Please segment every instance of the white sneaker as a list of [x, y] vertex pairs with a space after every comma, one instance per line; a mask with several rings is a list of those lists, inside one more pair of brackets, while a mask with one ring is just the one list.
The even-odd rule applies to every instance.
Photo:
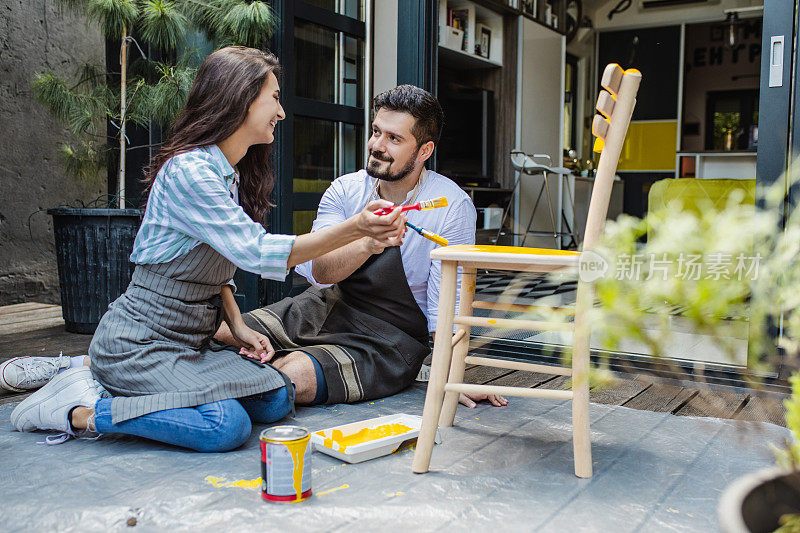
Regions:
[[60, 370], [69, 368], [71, 360], [67, 355], [57, 357], [19, 357], [11, 359], [0, 364], [0, 388], [16, 392], [23, 392], [42, 387], [52, 379]]
[[83, 366], [69, 369], [57, 375], [48, 383], [23, 401], [12, 411], [10, 419], [12, 424], [16, 430], [21, 431], [47, 430], [51, 429], [61, 431], [73, 436], [77, 435], [69, 422], [69, 414], [72, 408], [80, 406], [93, 408], [100, 397], [97, 384], [94, 380], [89, 367]]

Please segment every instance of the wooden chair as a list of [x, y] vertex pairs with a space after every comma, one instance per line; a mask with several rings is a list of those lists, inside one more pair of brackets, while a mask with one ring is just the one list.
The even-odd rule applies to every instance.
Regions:
[[[425, 400], [422, 425], [413, 461], [413, 471], [420, 474], [428, 471], [437, 427], [453, 425], [459, 393], [498, 394], [502, 395], [572, 400], [575, 475], [584, 478], [592, 477], [591, 447], [589, 431], [589, 344], [590, 326], [587, 322], [587, 311], [592, 305], [591, 286], [579, 280], [574, 323], [560, 324], [528, 320], [473, 317], [472, 308], [486, 308], [523, 312], [527, 307], [514, 304], [474, 301], [477, 268], [525, 272], [548, 272], [579, 267], [580, 252], [503, 246], [460, 246], [442, 247], [433, 251], [430, 257], [442, 260], [442, 276], [437, 326], [430, 377]], [[598, 242], [606, 217], [616, 167], [633, 110], [641, 76], [635, 68], [624, 71], [618, 64], [610, 64], [605, 68], [601, 82], [604, 89], [599, 95], [592, 130], [596, 137], [595, 150], [601, 153], [589, 208], [583, 250], [591, 249]], [[561, 329], [567, 328], [573, 332], [571, 368], [501, 360], [467, 355], [471, 326], [536, 330]], [[572, 390], [547, 390], [530, 388], [468, 384], [463, 382], [466, 363], [568, 376], [572, 376]], [[458, 267], [462, 268], [461, 297], [457, 316], [453, 316], [456, 300]], [[454, 324], [460, 327], [452, 334]]]

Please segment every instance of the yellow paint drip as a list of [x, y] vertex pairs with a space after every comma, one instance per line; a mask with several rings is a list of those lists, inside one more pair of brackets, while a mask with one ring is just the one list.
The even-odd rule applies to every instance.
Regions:
[[323, 446], [335, 450], [334, 443], [338, 446], [338, 451], [344, 453], [349, 446], [360, 444], [386, 437], [404, 434], [414, 429], [402, 423], [393, 423], [378, 426], [374, 428], [364, 428], [354, 433], [345, 436], [342, 431], [337, 429], [332, 430], [331, 435], [328, 436], [320, 431], [316, 433], [324, 438]]
[[284, 443], [292, 456], [294, 464], [293, 469], [293, 484], [296, 494], [296, 501], [302, 501], [302, 489], [301, 485], [302, 479], [305, 452], [309, 440], [307, 436], [306, 438], [294, 441], [290, 441]]
[[317, 493], [317, 496], [323, 496], [336, 491], [349, 488], [349, 484], [343, 484], [341, 486], [324, 491]]

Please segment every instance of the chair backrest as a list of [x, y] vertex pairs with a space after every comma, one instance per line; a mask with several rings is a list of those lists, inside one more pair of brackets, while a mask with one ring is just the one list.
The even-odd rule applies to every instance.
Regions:
[[592, 126], [592, 134], [597, 137], [593, 151], [601, 153], [599, 160], [590, 202], [583, 244], [583, 249], [588, 249], [596, 245], [602, 232], [608, 209], [614, 179], [621, 151], [636, 101], [636, 97], [642, 76], [638, 70], [634, 69], [623, 70], [619, 65], [614, 63], [606, 66], [600, 83], [604, 89], [599, 94], [596, 108], [599, 113], [595, 115]]

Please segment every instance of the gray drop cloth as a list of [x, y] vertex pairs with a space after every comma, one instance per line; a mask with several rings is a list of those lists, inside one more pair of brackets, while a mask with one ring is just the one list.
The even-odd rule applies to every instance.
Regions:
[[[770, 445], [788, 437], [788, 430], [771, 424], [685, 417], [596, 404], [591, 405], [594, 478], [584, 481], [573, 476], [569, 402], [513, 398], [507, 408], [480, 407], [472, 411], [460, 406], [454, 428], [441, 428], [442, 444], [435, 446], [430, 474], [411, 474], [412, 449], [406, 446], [393, 455], [351, 466], [319, 453], [313, 453], [313, 488], [317, 495], [300, 504], [274, 504], [261, 501], [259, 489], [212, 486], [206, 476], [235, 481], [259, 478], [258, 425], [242, 449], [224, 454], [200, 454], [134, 438], [104, 437], [97, 441], [70, 441], [59, 446], [43, 446], [44, 433], [23, 434], [12, 431], [8, 417], [15, 404], [0, 405], [0, 530], [257, 531], [415, 531], [450, 530], [502, 531], [716, 531], [716, 506], [722, 490], [739, 476], [774, 463]], [[421, 414], [425, 388], [417, 385], [394, 397], [360, 404], [300, 408], [295, 422], [314, 430], [391, 413]], [[135, 517], [136, 527], [125, 525]]]

